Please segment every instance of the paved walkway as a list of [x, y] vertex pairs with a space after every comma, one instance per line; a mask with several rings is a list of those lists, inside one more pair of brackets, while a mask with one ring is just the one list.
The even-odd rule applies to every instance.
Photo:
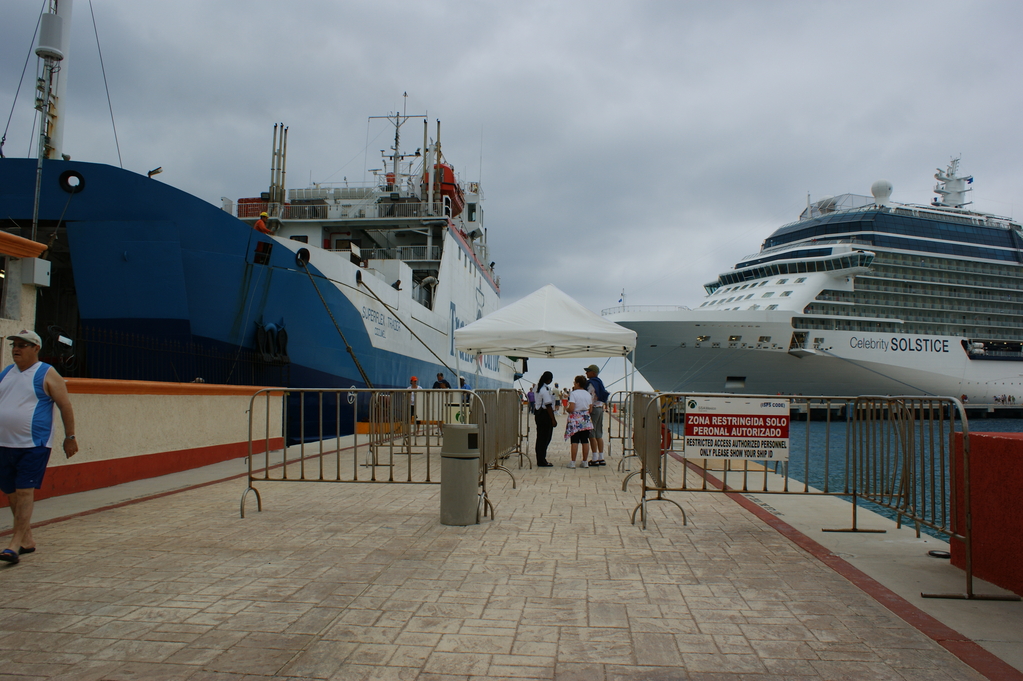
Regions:
[[[981, 674], [881, 603], [902, 607], [868, 583], [835, 569], [847, 564], [826, 549], [815, 552], [790, 525], [800, 518], [795, 499], [775, 497], [741, 503], [718, 493], [677, 495], [689, 515], [686, 527], [672, 504], [651, 504], [647, 531], [629, 523], [638, 495], [638, 480], [624, 493], [616, 467], [567, 470], [567, 446], [556, 440], [551, 469], [514, 470], [519, 489], [500, 471], [489, 476], [496, 518], [468, 528], [439, 525], [439, 487], [430, 485], [263, 483], [263, 512], [257, 513], [250, 497], [246, 519], [238, 518], [244, 479], [236, 479], [81, 515], [101, 499], [122, 501], [133, 494], [120, 488], [40, 502], [38, 518], [72, 515], [35, 530], [40, 549], [16, 566], [0, 568], [0, 678], [137, 679], [548, 679], [930, 679], [1023, 678], [1017, 671], [962, 637], [946, 636], [943, 642], [985, 673]], [[992, 605], [998, 617], [1023, 626], [1023, 605], [959, 603], [965, 613]], [[192, 480], [240, 473], [238, 461], [190, 474]], [[180, 479], [145, 482], [147, 491], [183, 485]], [[927, 630], [929, 619], [921, 613], [910, 618]]]

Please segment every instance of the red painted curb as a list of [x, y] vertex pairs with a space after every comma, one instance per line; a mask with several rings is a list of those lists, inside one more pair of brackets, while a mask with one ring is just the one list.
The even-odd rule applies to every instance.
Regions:
[[[189, 486], [174, 490], [154, 494], [72, 514], [38, 522], [31, 525], [33, 529], [69, 520], [152, 500], [217, 484], [249, 476], [249, 471], [219, 479]], [[13, 528], [5, 531], [0, 531], [0, 537], [7, 536], [13, 533]], [[253, 469], [252, 474], [266, 472], [267, 468]], [[268, 467], [272, 469], [282, 467], [284, 462]], [[321, 453], [325, 455], [335, 453], [336, 449]], [[322, 455], [318, 454], [306, 458], [314, 458]], [[342, 451], [353, 447], [345, 447]]]

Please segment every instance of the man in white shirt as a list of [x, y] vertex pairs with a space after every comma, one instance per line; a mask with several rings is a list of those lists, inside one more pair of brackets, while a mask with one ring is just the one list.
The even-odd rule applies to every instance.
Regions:
[[591, 420], [593, 424], [593, 437], [589, 438], [592, 452], [591, 465], [598, 466], [606, 465], [603, 452], [604, 444], [603, 436], [604, 432], [603, 418], [605, 409], [605, 400], [609, 396], [602, 380], [598, 378], [599, 368], [594, 363], [583, 369], [589, 382], [589, 392], [593, 401], [592, 403]]
[[73, 411], [65, 382], [53, 367], [38, 360], [42, 340], [33, 330], [24, 330], [10, 337], [14, 364], [7, 367], [0, 374], [0, 489], [7, 495], [14, 519], [13, 533], [8, 547], [0, 552], [0, 561], [16, 565], [22, 555], [34, 552], [37, 548], [30, 528], [35, 490], [41, 487], [53, 440], [53, 405], [60, 410], [65, 433], [63, 448], [68, 459], [78, 451]]

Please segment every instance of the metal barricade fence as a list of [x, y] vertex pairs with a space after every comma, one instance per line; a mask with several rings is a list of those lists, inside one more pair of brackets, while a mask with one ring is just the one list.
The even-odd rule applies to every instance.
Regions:
[[[633, 425], [631, 442], [642, 468], [625, 476], [623, 490], [637, 474], [642, 480], [641, 497], [631, 516], [634, 524], [638, 512], [645, 528], [648, 502], [665, 501], [678, 507], [686, 524], [685, 511], [679, 503], [664, 496], [670, 492], [708, 492], [847, 496], [852, 502], [852, 527], [826, 531], [874, 532], [857, 527], [858, 502], [865, 501], [889, 510], [900, 527], [904, 519], [914, 524], [918, 535], [923, 526], [961, 542], [965, 551], [966, 594], [921, 594], [932, 597], [1003, 599], [999, 596], [978, 596], [973, 592], [970, 495], [969, 491], [969, 425], [962, 403], [952, 397], [879, 396], [837, 397], [672, 393], [637, 393], [632, 396]], [[785, 407], [790, 419], [785, 421], [787, 443], [776, 449], [753, 453], [694, 446], [708, 442], [686, 436], [686, 413], [705, 398], [729, 402], [751, 401]], [[962, 452], [955, 451], [955, 431], [962, 431]], [[956, 509], [956, 489], [963, 489], [963, 508]], [[694, 452], [715, 452], [715, 456], [695, 456]], [[961, 460], [961, 473], [954, 463]], [[708, 441], [720, 443], [711, 435]]]
[[631, 464], [636, 458], [636, 453], [633, 447], [634, 418], [633, 399], [634, 392], [628, 391], [619, 391], [610, 395], [605, 410], [605, 422], [608, 435], [609, 453], [614, 450], [614, 442], [618, 443], [621, 454], [617, 467], [619, 472], [630, 472]]
[[516, 453], [520, 456], [520, 467], [523, 454], [520, 446], [521, 404], [518, 391], [511, 389], [499, 389], [497, 390], [478, 390], [474, 393], [479, 399], [485, 410], [486, 422], [482, 423], [478, 420], [475, 410], [470, 414], [470, 422], [479, 424], [480, 432], [485, 434], [481, 447], [486, 447], [481, 456], [484, 463], [490, 470], [502, 470], [512, 477], [513, 489], [517, 486], [514, 476], [501, 462]]
[[522, 457], [525, 456], [531, 469], [532, 467], [533, 454], [528, 449], [533, 425], [534, 415], [533, 404], [526, 399], [522, 397], [520, 404], [517, 427], [519, 440], [518, 447], [520, 458], [520, 469], [522, 465]]
[[[487, 497], [486, 473], [508, 437], [507, 428], [493, 427], [482, 395], [462, 390], [392, 389], [288, 389], [275, 414], [270, 396], [281, 396], [280, 388], [260, 390], [251, 397], [249, 410], [248, 483], [240, 502], [241, 517], [245, 518], [245, 500], [250, 491], [256, 498], [258, 511], [262, 510], [261, 496], [254, 483], [305, 482], [439, 484], [444, 424], [473, 423], [479, 425], [480, 463], [480, 507], [484, 516], [494, 508]], [[283, 425], [285, 444], [283, 450], [272, 450], [271, 441], [277, 437], [269, 424], [275, 421]], [[256, 434], [253, 429], [253, 414], [264, 413], [265, 431]], [[495, 390], [492, 410], [507, 408]], [[502, 420], [515, 422], [515, 413], [508, 413]]]

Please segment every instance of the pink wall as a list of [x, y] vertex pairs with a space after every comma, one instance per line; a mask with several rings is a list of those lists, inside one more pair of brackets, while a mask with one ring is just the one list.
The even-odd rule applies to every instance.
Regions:
[[[1023, 596], [1023, 433], [971, 433], [970, 471], [973, 539], [973, 572], [975, 576]], [[965, 550], [962, 542], [953, 541], [951, 545], [952, 564], [965, 570]], [[961, 486], [956, 492], [958, 514], [956, 528], [966, 528]], [[956, 453], [962, 449], [962, 435], [956, 432]], [[956, 459], [957, 470], [961, 473], [961, 459]], [[957, 478], [961, 482], [961, 474]]]

